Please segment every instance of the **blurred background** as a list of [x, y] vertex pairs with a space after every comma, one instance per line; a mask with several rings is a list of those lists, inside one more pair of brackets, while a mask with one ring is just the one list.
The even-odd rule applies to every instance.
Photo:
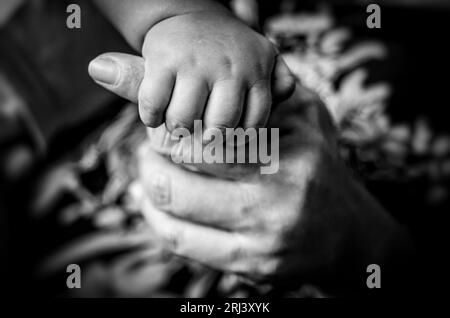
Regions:
[[[67, 1], [35, 0], [24, 1], [0, 0], [0, 212], [1, 276], [7, 283], [0, 287], [6, 293], [35, 296], [66, 297], [187, 297], [219, 296], [242, 297], [264, 294], [301, 297], [329, 296], [314, 286], [306, 285], [294, 291], [281, 291], [246, 285], [236, 278], [166, 254], [152, 237], [137, 206], [141, 188], [135, 183], [135, 149], [146, 139], [145, 130], [139, 121], [136, 107], [98, 87], [87, 75], [87, 64], [98, 54], [109, 51], [133, 52], [90, 1], [76, 1], [82, 9], [82, 29], [72, 30], [65, 28]], [[393, 0], [377, 1], [381, 8], [381, 29], [369, 29], [366, 24], [368, 1], [358, 0], [314, 1], [298, 0], [262, 1], [250, 0], [224, 1], [241, 18], [276, 42], [290, 68], [303, 84], [317, 92], [324, 101], [339, 128], [341, 154], [370, 190], [396, 219], [410, 228], [419, 247], [418, 261], [425, 270], [417, 279], [438, 283], [446, 268], [443, 258], [449, 207], [450, 153], [450, 129], [447, 116], [450, 49], [447, 44], [450, 16], [450, 1], [430, 0]], [[66, 266], [72, 262], [82, 267], [82, 289], [69, 290], [66, 286]]]

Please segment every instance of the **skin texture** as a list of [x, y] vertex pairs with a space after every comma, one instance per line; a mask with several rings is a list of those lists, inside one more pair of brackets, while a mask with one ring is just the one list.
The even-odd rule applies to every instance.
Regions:
[[[253, 165], [201, 164], [195, 166], [196, 173], [170, 161], [165, 141], [169, 134], [163, 126], [150, 132], [151, 139], [139, 151], [139, 168], [142, 186], [146, 195], [142, 200], [142, 208], [148, 222], [168, 250], [175, 254], [239, 276], [256, 283], [269, 283], [274, 286], [293, 287], [302, 282], [314, 282], [341, 296], [366, 291], [366, 267], [370, 264], [379, 264], [383, 269], [383, 286], [388, 289], [398, 282], [403, 264], [413, 252], [409, 235], [352, 176], [338, 156], [335, 130], [327, 110], [315, 94], [298, 85], [289, 100], [277, 105], [270, 116], [268, 126], [280, 128], [280, 169], [276, 174], [262, 175]], [[133, 100], [133, 85], [143, 73], [130, 72], [125, 74], [116, 90]], [[131, 69], [142, 69], [142, 58], [113, 54], [114, 59]]]
[[[171, 159], [154, 150], [153, 144], [159, 144], [159, 140], [152, 139], [140, 152], [140, 164], [141, 180], [148, 197], [142, 204], [148, 221], [170, 251], [178, 255], [201, 262], [218, 269], [233, 273], [257, 283], [268, 283], [278, 286], [291, 287], [301, 281], [321, 282], [326, 287], [343, 285], [337, 293], [349, 293], [365, 289], [365, 269], [368, 264], [381, 264], [385, 268], [393, 268], [392, 264], [403, 258], [410, 245], [409, 238], [402, 228], [396, 223], [350, 174], [338, 156], [334, 135], [334, 129], [327, 112], [315, 95], [299, 86], [291, 99], [279, 105], [268, 123], [272, 127], [280, 127], [280, 170], [275, 174], [263, 175], [251, 165], [205, 164], [195, 166], [205, 174], [192, 172], [172, 163]], [[219, 177], [232, 174], [232, 178], [224, 179]]]
[[[140, 22], [133, 28], [143, 34], [142, 46], [135, 43], [142, 43], [135, 35], [131, 36], [127, 24], [118, 22], [118, 26], [134, 46], [138, 46], [144, 60], [144, 76], [141, 82], [133, 84], [138, 91], [136, 101], [139, 106], [140, 118], [147, 127], [157, 127], [164, 123], [169, 131], [181, 127], [192, 129], [194, 120], [203, 118], [204, 128], [251, 127], [262, 127], [266, 125], [273, 99], [278, 100], [284, 99], [292, 93], [295, 80], [269, 40], [251, 29], [218, 4], [205, 1], [188, 1], [192, 7], [190, 11], [187, 4], [178, 4], [174, 1], [169, 1], [165, 12], [160, 1], [146, 1], [148, 10], [155, 8], [154, 18], [149, 12], [149, 23]], [[106, 60], [104, 55], [90, 63], [89, 73], [100, 85], [113, 90], [117, 83], [117, 74], [124, 69], [119, 65], [115, 65], [120, 71], [111, 71], [109, 80], [97, 75], [107, 62], [114, 68], [114, 60]], [[132, 21], [141, 21], [140, 14], [131, 12]], [[128, 9], [118, 4], [116, 11], [125, 11], [126, 16]], [[140, 1], [130, 1], [129, 6], [137, 5]]]

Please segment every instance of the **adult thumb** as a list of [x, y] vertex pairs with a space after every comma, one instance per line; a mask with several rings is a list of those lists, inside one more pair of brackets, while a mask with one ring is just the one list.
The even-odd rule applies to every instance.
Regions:
[[141, 57], [133, 55], [121, 53], [104, 53], [91, 61], [88, 68], [88, 72], [94, 81], [103, 87], [112, 92], [132, 102], [137, 103], [138, 99], [138, 93], [141, 82], [144, 76], [144, 59]]

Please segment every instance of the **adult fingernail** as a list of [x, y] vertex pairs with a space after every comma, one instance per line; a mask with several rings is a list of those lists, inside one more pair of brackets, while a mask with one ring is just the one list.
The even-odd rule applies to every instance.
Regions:
[[113, 60], [109, 58], [104, 57], [100, 57], [93, 60], [89, 65], [88, 71], [91, 77], [96, 81], [105, 84], [111, 85], [116, 84], [119, 78], [119, 74], [120, 70], [118, 64]]

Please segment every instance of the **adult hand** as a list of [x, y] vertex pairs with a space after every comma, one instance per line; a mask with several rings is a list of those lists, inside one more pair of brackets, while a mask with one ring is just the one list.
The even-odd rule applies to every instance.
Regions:
[[146, 218], [171, 252], [225, 271], [234, 273], [258, 282], [267, 282], [278, 285], [288, 285], [306, 281], [336, 286], [340, 284], [350, 289], [366, 289], [366, 268], [370, 264], [390, 265], [397, 256], [400, 260], [407, 249], [407, 235], [364, 189], [354, 180], [338, 157], [332, 124], [326, 111], [316, 97], [301, 87], [297, 87], [296, 93], [287, 103], [281, 104], [270, 119], [270, 126], [280, 127], [280, 170], [275, 174], [262, 175], [259, 170], [244, 164], [239, 166], [239, 177], [230, 180], [210, 176], [215, 172], [222, 177], [228, 169], [233, 173], [237, 168], [226, 164], [198, 166], [209, 175], [194, 173], [172, 163], [170, 158], [162, 156], [151, 147], [151, 142], [141, 150], [139, 162], [142, 182], [149, 198], [144, 204]]
[[[280, 127], [280, 155], [279, 172], [272, 174], [262, 175], [250, 165], [240, 165], [238, 177], [229, 180], [210, 175], [216, 170], [220, 176], [229, 169], [230, 165], [199, 166], [207, 170], [208, 174], [195, 173], [173, 163], [170, 159], [156, 152], [150, 142], [140, 150], [139, 165], [141, 180], [148, 197], [143, 200], [143, 210], [150, 225], [172, 253], [191, 259], [221, 270], [234, 273], [258, 282], [269, 282], [279, 285], [291, 285], [306, 281], [345, 287], [353, 290], [366, 287], [366, 269], [369, 264], [378, 264], [388, 273], [409, 250], [409, 239], [407, 234], [353, 178], [338, 157], [334, 128], [327, 111], [316, 95], [298, 85], [296, 90], [289, 100], [277, 106], [269, 121], [269, 127]], [[132, 83], [134, 79], [123, 79], [123, 83]]]

